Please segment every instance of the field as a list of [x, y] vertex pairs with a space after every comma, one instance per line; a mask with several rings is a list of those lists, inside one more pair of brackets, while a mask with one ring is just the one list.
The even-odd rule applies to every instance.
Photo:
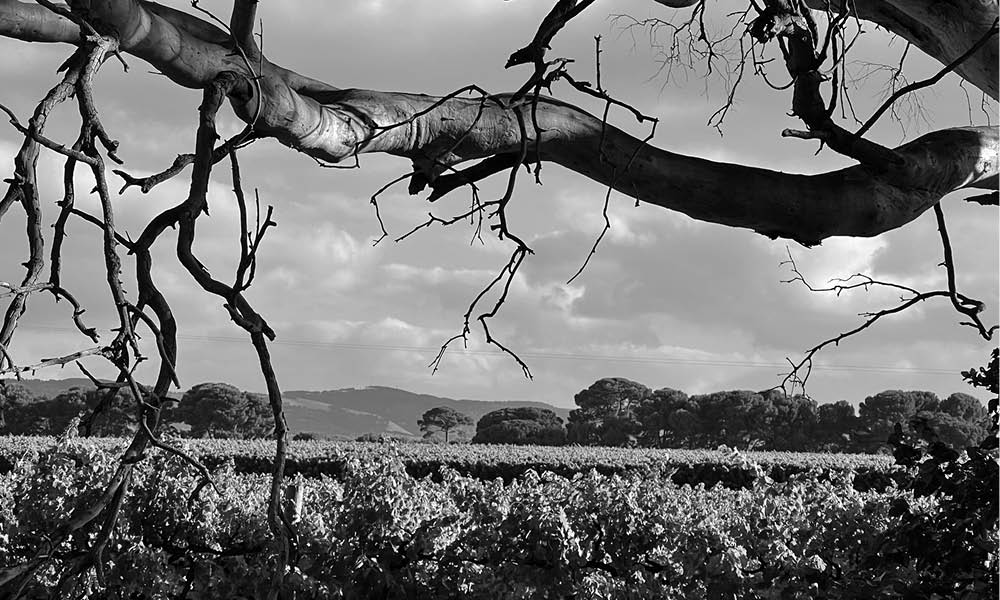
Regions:
[[[731, 450], [675, 450], [564, 446], [560, 447], [456, 444], [404, 444], [393, 444], [393, 451], [412, 477], [438, 477], [441, 466], [480, 480], [503, 479], [508, 482], [530, 471], [549, 472], [566, 477], [592, 470], [605, 475], [638, 473], [670, 479], [673, 483], [712, 486], [720, 483], [733, 488], [748, 487], [760, 471], [780, 483], [795, 474], [811, 472], [824, 476], [851, 473], [856, 486], [863, 490], [871, 488], [882, 489], [891, 484], [894, 470], [892, 458], [884, 455], [771, 452], [738, 452]], [[371, 462], [385, 454], [387, 445], [361, 442], [295, 441], [290, 444], [286, 472], [291, 475], [343, 477], [350, 461]], [[237, 473], [270, 473], [274, 444], [265, 440], [237, 440], [195, 439], [183, 441], [185, 450], [208, 466], [217, 467], [231, 460]], [[41, 451], [52, 446], [56, 440], [50, 437], [11, 436], [0, 439], [0, 473], [11, 470], [17, 457]], [[113, 449], [122, 443], [114, 438], [90, 438], [76, 443], [95, 448]]]
[[[912, 561], [889, 565], [882, 557], [904, 505], [908, 514], [931, 517], [941, 510], [936, 497], [918, 499], [894, 482], [905, 479], [886, 457], [693, 451], [453, 446], [306, 442], [292, 445], [292, 455], [301, 472], [289, 479], [287, 516], [296, 532], [292, 570], [285, 579], [290, 598], [850, 598], [892, 596], [896, 586], [913, 586], [922, 576]], [[260, 470], [270, 452], [267, 442], [184, 441], [188, 453], [211, 460], [213, 485], [199, 489], [198, 474], [178, 457], [155, 451], [140, 464], [110, 543], [103, 551], [105, 588], [93, 574], [73, 592], [100, 598], [255, 598], [266, 587], [276, 556], [269, 542], [266, 513], [270, 477]], [[120, 440], [71, 440], [60, 443], [48, 438], [5, 438], [0, 449], [9, 466], [0, 477], [0, 566], [22, 561], [76, 507], [91, 499], [114, 474]], [[44, 597], [60, 586], [56, 565], [77, 559], [97, 531], [87, 529], [52, 551], [54, 559], [41, 567], [28, 597]], [[888, 483], [877, 487], [855, 485], [862, 473], [883, 473]], [[711, 481], [676, 483], [673, 478], [687, 465], [688, 475], [709, 474]], [[983, 534], [996, 547], [996, 530]]]

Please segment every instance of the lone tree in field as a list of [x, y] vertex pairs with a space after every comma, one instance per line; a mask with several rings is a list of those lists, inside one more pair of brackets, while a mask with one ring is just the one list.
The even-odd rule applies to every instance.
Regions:
[[[558, 0], [528, 43], [511, 54], [506, 63], [527, 73], [523, 86], [509, 93], [493, 94], [472, 85], [442, 97], [345, 88], [301, 74], [264, 56], [255, 34], [257, 1], [234, 0], [228, 20], [217, 17], [195, 2], [187, 12], [143, 0], [72, 0], [67, 4], [0, 0], [0, 35], [30, 42], [66, 44], [68, 54], [58, 82], [44, 95], [30, 119], [1, 106], [24, 139], [0, 203], [0, 219], [16, 204], [26, 213], [28, 257], [24, 279], [0, 290], [9, 303], [0, 328], [0, 374], [22, 372], [92, 356], [104, 357], [121, 373], [115, 386], [127, 388], [136, 402], [139, 427], [109, 486], [90, 507], [82, 507], [46, 539], [51, 549], [102, 519], [93, 552], [83, 561], [65, 562], [68, 572], [81, 573], [100, 561], [137, 463], [149, 446], [166, 447], [155, 435], [171, 384], [177, 386], [177, 323], [155, 273], [152, 250], [166, 230], [177, 228], [176, 257], [199, 287], [222, 300], [230, 318], [247, 332], [258, 356], [275, 422], [276, 456], [268, 518], [280, 555], [269, 595], [277, 597], [290, 557], [291, 526], [280, 515], [286, 434], [278, 384], [267, 346], [276, 333], [245, 295], [255, 278], [259, 246], [274, 223], [268, 208], [253, 215], [240, 184], [238, 149], [258, 139], [271, 138], [328, 166], [354, 166], [362, 153], [386, 153], [412, 160], [408, 191], [435, 200], [466, 185], [474, 191], [471, 209], [451, 219], [431, 218], [426, 225], [472, 220], [512, 246], [507, 264], [468, 308], [464, 330], [451, 341], [465, 339], [476, 321], [487, 342], [514, 358], [528, 375], [527, 365], [492, 335], [487, 322], [496, 315], [530, 249], [506, 219], [516, 180], [549, 160], [639, 201], [683, 213], [695, 219], [750, 230], [812, 246], [831, 236], [874, 236], [903, 226], [930, 209], [937, 217], [949, 287], [930, 292], [897, 286], [904, 296], [899, 305], [873, 314], [858, 328], [814, 347], [792, 370], [790, 382], [807, 377], [814, 352], [922, 301], [938, 297], [950, 303], [983, 338], [991, 339], [995, 327], [982, 321], [984, 303], [958, 292], [941, 198], [970, 186], [987, 190], [977, 201], [997, 205], [998, 128], [962, 127], [934, 131], [891, 149], [865, 136], [901, 96], [953, 72], [994, 100], [998, 90], [996, 1], [942, 3], [934, 0], [749, 1], [732, 35], [740, 40], [739, 75], [758, 69], [758, 49], [778, 47], [790, 82], [775, 94], [802, 121], [802, 129], [783, 131], [785, 137], [813, 140], [857, 163], [830, 173], [799, 175], [690, 157], [654, 147], [607, 122], [564, 101], [540, 95], [558, 81], [652, 125], [655, 120], [605, 92], [599, 76], [588, 84], [570, 73], [568, 61], [547, 56], [549, 42], [594, 0]], [[152, 217], [138, 236], [127, 238], [117, 231], [107, 160], [115, 161], [118, 144], [105, 128], [92, 91], [99, 68], [126, 55], [139, 59], [178, 85], [203, 91], [193, 154], [179, 156], [166, 171], [147, 177], [115, 170], [126, 186], [146, 191], [192, 166], [188, 198]], [[938, 76], [900, 89], [859, 126], [842, 123], [837, 110], [848, 98], [844, 64], [865, 21], [898, 35], [943, 65]], [[82, 219], [101, 230], [106, 281], [119, 323], [111, 340], [101, 339], [83, 318], [83, 308], [61, 279], [63, 241], [69, 219]], [[240, 216], [240, 249], [235, 272], [223, 280], [209, 272], [192, 250], [198, 223], [208, 212], [207, 190], [214, 166], [228, 160]], [[29, 298], [40, 292], [68, 302], [75, 327], [94, 346], [24, 366], [14, 364], [10, 349]], [[42, 147], [65, 156], [65, 188], [53, 229], [44, 226], [35, 164]], [[704, 28], [707, 0], [654, 0], [665, 13], [686, 9], [691, 55], [712, 62], [716, 48]], [[136, 330], [149, 331], [157, 341], [158, 376], [147, 392], [131, 376], [140, 354]], [[72, 98], [78, 106], [81, 127], [75, 141], [48, 138], [47, 121], [58, 104]], [[102, 206], [99, 214], [88, 214], [75, 207], [74, 170], [89, 170]], [[0, 570], [0, 585], [18, 586], [57, 558], [42, 548], [30, 562]], [[226, 101], [247, 127], [242, 133], [220, 143], [215, 116]], [[508, 181], [500, 198], [479, 198], [475, 184], [495, 174]], [[124, 254], [132, 258], [136, 288], [129, 296], [120, 280]], [[889, 285], [862, 278], [832, 289]], [[478, 307], [488, 291], [500, 296], [494, 305]]]
[[458, 430], [463, 427], [471, 426], [475, 424], [472, 418], [467, 415], [449, 407], [442, 406], [433, 408], [425, 412], [417, 423], [419, 428], [424, 434], [425, 439], [430, 438], [439, 433], [444, 433], [444, 443], [449, 443], [449, 434]]
[[496, 410], [486, 414], [478, 421], [472, 443], [477, 444], [549, 445], [554, 446], [563, 445], [566, 440], [566, 432], [562, 419], [551, 410], [537, 407], [511, 407]]

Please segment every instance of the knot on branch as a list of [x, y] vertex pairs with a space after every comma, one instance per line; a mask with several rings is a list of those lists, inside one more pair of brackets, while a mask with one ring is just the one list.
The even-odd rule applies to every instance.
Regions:
[[764, 8], [760, 15], [752, 21], [748, 28], [748, 32], [753, 39], [763, 45], [775, 38], [785, 28], [779, 23], [780, 19], [775, 8], [769, 6]]

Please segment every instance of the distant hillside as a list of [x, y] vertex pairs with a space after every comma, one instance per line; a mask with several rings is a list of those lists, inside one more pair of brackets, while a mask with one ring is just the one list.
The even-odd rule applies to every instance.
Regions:
[[6, 383], [14, 384], [22, 386], [35, 395], [50, 397], [54, 397], [74, 387], [78, 387], [86, 389], [90, 389], [94, 387], [93, 383], [89, 379], [80, 377], [82, 378], [70, 378], [58, 380], [47, 380], [25, 379], [19, 381], [15, 379], [4, 379]]
[[[95, 387], [89, 378], [71, 378], [52, 380], [25, 379], [19, 381], [15, 379], [5, 379], [2, 381], [12, 384], [21, 385], [36, 395], [52, 398], [72, 388], [76, 387], [84, 389], [92, 389]], [[178, 398], [184, 393], [172, 389], [167, 395]]]
[[[487, 413], [502, 408], [514, 406], [532, 406], [551, 410], [566, 421], [569, 410], [538, 402], [494, 402], [452, 399], [380, 386], [322, 391], [288, 391], [283, 394], [287, 422], [292, 433], [311, 432], [323, 437], [353, 439], [368, 432], [420, 437], [417, 421], [425, 411], [438, 406], [448, 406], [468, 415], [475, 421]], [[92, 388], [91, 380], [83, 378], [70, 378], [61, 380], [5, 380], [23, 386], [35, 394], [53, 397], [73, 387]]]
[[416, 422], [427, 410], [439, 406], [448, 406], [468, 415], [475, 421], [487, 413], [502, 408], [513, 406], [531, 406], [552, 410], [564, 420], [568, 418], [568, 410], [537, 402], [497, 402], [458, 400], [380, 386], [362, 387], [318, 392], [314, 391], [289, 391], [284, 393], [288, 425], [293, 432], [313, 432], [322, 434], [356, 437], [367, 432], [420, 436]]

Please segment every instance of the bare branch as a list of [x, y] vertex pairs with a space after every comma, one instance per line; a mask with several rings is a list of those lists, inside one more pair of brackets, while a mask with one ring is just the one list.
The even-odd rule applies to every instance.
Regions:
[[[144, 195], [154, 187], [176, 176], [195, 160], [195, 154], [182, 154], [177, 156], [171, 166], [159, 173], [141, 178], [134, 177], [122, 170], [114, 170], [113, 172], [123, 179], [124, 183], [118, 194], [120, 194], [130, 187], [138, 187]], [[244, 147], [257, 139], [251, 130], [246, 129], [213, 150], [213, 163], [217, 163], [229, 155], [233, 150]]]
[[[967, 316], [982, 304], [955, 291], [953, 281], [949, 282], [949, 291], [937, 290], [929, 292], [921, 292], [913, 288], [895, 283], [876, 280], [867, 275], [858, 273], [844, 279], [835, 279], [833, 285], [826, 287], [816, 287], [809, 283], [799, 270], [789, 250], [785, 249], [789, 258], [780, 264], [788, 265], [793, 274], [792, 278], [783, 282], [788, 283], [799, 282], [812, 292], [834, 293], [837, 297], [844, 292], [857, 289], [887, 288], [902, 292], [899, 305], [873, 312], [861, 313], [865, 320], [858, 326], [821, 342], [810, 348], [797, 363], [789, 359], [790, 371], [784, 378], [780, 387], [791, 394], [798, 386], [804, 393], [815, 355], [828, 346], [839, 346], [840, 342], [853, 336], [869, 328], [884, 317], [900, 313], [926, 300], [941, 297], [951, 299], [957, 310]], [[981, 328], [980, 332], [987, 340], [998, 327], [995, 326], [988, 330]], [[946, 252], [946, 257], [950, 257], [950, 247]], [[949, 269], [949, 278], [953, 277], [952, 269]]]
[[956, 287], [956, 280], [954, 258], [944, 216], [943, 210], [939, 203], [933, 207], [943, 248], [944, 258], [943, 265], [946, 269], [949, 297], [954, 307], [958, 312], [967, 316], [971, 321], [962, 323], [974, 327], [985, 340], [991, 340], [994, 331], [998, 329], [997, 325], [988, 328], [982, 323], [980, 315], [985, 309], [985, 303], [969, 298], [958, 293]]
[[[54, 366], [61, 366], [75, 362], [80, 359], [88, 356], [103, 355], [106, 348], [99, 346], [89, 348], [74, 352], [61, 356], [43, 359], [35, 363], [21, 367], [9, 367], [0, 369], [0, 375], [9, 374], [14, 374], [33, 373], [41, 369]], [[9, 357], [6, 350], [2, 353]]]
[[910, 84], [896, 91], [861, 127], [855, 134], [858, 138], [863, 136], [877, 121], [900, 97], [917, 90], [934, 85], [947, 74], [953, 71], [992, 39], [998, 32], [998, 25], [1000, 19], [994, 21], [993, 26], [971, 47], [963, 54], [947, 65], [933, 76], [927, 79]]
[[996, 206], [1000, 205], [1000, 193], [995, 191], [990, 193], [967, 197], [965, 201], [979, 204], [985, 206]]
[[511, 54], [505, 66], [507, 68], [522, 64], [537, 64], [544, 60], [545, 51], [556, 34], [572, 19], [581, 13], [592, 4], [594, 0], [558, 0], [556, 4], [542, 21], [532, 41], [526, 46]]
[[[27, 272], [20, 287], [28, 288], [36, 282], [44, 267], [43, 242], [40, 201], [38, 194], [36, 164], [40, 149], [40, 138], [52, 110], [71, 95], [80, 76], [83, 64], [83, 53], [77, 50], [67, 63], [67, 68], [62, 80], [48, 92], [36, 107], [28, 129], [21, 127], [12, 111], [1, 105], [0, 109], [7, 113], [15, 127], [25, 135], [25, 139], [15, 159], [15, 172], [6, 193], [0, 200], [0, 219], [14, 202], [20, 202], [27, 216], [27, 234], [30, 260], [26, 263]], [[9, 346], [20, 319], [27, 307], [27, 292], [15, 296], [8, 305], [0, 330], [0, 345]], [[5, 357], [0, 357], [0, 369], [9, 356], [5, 352]]]

